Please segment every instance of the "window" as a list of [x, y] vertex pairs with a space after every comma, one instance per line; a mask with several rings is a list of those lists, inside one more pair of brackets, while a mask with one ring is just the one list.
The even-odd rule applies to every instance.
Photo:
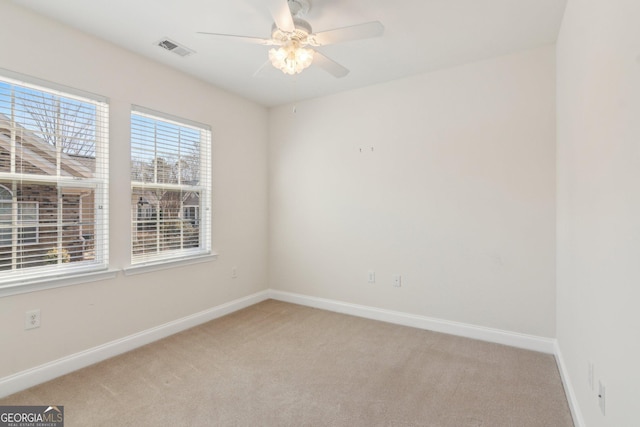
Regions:
[[[20, 244], [34, 244], [38, 243], [38, 202], [28, 202], [22, 201], [17, 203], [18, 214], [15, 223], [18, 228], [18, 240]], [[8, 246], [12, 245], [12, 231], [14, 222], [12, 216], [12, 197], [7, 198], [3, 198], [3, 193], [12, 194], [5, 188], [0, 185], [0, 246]]]
[[199, 221], [199, 206], [184, 206], [183, 209], [183, 218], [188, 221], [193, 225], [197, 225]]
[[0, 247], [8, 246], [12, 244], [12, 194], [4, 187], [0, 185]]
[[132, 264], [137, 264], [209, 254], [211, 250], [210, 223], [211, 162], [210, 158], [211, 142], [211, 132], [207, 126], [144, 109], [135, 106], [131, 114], [132, 259]]
[[0, 78], [0, 288], [37, 280], [105, 269], [108, 263], [107, 251], [108, 137], [108, 107], [105, 99], [69, 88], [54, 88], [49, 84], [3, 72]]
[[18, 202], [18, 214], [17, 223], [20, 228], [18, 230], [19, 242], [22, 244], [37, 244], [39, 240], [38, 237], [38, 202], [20, 201], [22, 202]]

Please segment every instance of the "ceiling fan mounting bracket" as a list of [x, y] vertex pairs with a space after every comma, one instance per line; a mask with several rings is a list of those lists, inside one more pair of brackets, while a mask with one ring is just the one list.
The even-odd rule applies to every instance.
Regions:
[[294, 18], [303, 17], [308, 13], [311, 8], [311, 4], [310, 0], [288, 0], [288, 3], [291, 14]]

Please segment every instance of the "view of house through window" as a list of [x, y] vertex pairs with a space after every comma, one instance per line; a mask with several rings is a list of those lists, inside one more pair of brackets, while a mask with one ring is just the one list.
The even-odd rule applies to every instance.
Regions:
[[132, 249], [132, 263], [202, 254], [210, 252], [210, 211], [209, 202], [211, 181], [210, 176], [210, 154], [211, 136], [208, 127], [173, 118], [135, 107], [131, 115]]
[[59, 275], [62, 271], [107, 266], [107, 150], [108, 108], [103, 99], [88, 98], [0, 76], [0, 272], [0, 285], [17, 280], [27, 280], [30, 274], [45, 277], [48, 273]]

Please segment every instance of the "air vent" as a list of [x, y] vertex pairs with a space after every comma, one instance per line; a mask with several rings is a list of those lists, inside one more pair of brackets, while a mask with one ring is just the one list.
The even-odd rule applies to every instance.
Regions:
[[194, 51], [174, 41], [167, 38], [163, 38], [155, 44], [160, 47], [166, 50], [176, 54], [182, 57], [185, 57], [194, 53]]

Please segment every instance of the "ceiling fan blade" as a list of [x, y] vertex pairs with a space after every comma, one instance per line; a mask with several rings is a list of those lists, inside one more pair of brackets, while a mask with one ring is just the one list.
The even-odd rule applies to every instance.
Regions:
[[292, 15], [288, 4], [288, 0], [268, 0], [269, 10], [272, 16], [277, 27], [281, 30], [287, 32], [293, 32], [295, 28]]
[[254, 74], [251, 76], [255, 78], [258, 77], [263, 74], [265, 69], [267, 69], [271, 62], [272, 61], [268, 60], [262, 64], [254, 73]]
[[315, 43], [320, 46], [343, 42], [360, 39], [381, 36], [384, 32], [384, 27], [382, 23], [378, 21], [374, 21], [347, 27], [344, 27], [317, 33], [313, 36]]
[[208, 36], [212, 36], [219, 39], [229, 39], [244, 42], [265, 45], [273, 45], [273, 41], [270, 39], [265, 39], [256, 37], [227, 34], [216, 33], [206, 32], [197, 32], [197, 34]]
[[312, 64], [316, 65], [323, 69], [337, 78], [341, 78], [345, 76], [349, 73], [349, 70], [326, 56], [318, 51], [314, 51], [313, 62]]

